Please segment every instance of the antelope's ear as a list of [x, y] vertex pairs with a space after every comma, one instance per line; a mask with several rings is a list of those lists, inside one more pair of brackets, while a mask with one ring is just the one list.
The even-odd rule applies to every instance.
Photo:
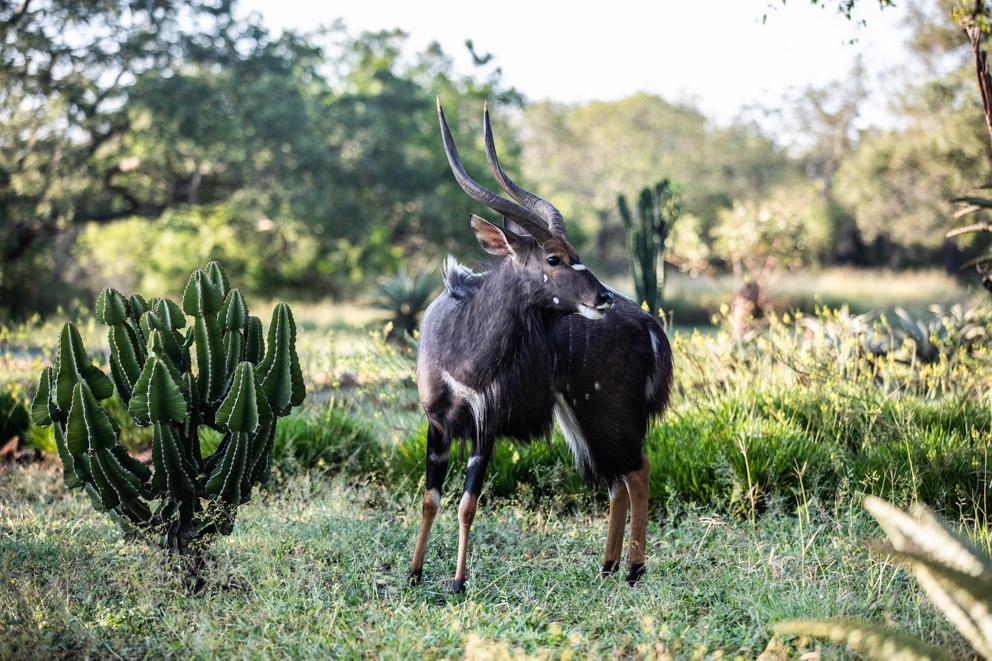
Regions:
[[511, 218], [508, 216], [503, 216], [503, 227], [511, 232], [520, 236], [526, 235], [527, 231], [523, 229], [523, 227]]
[[471, 220], [471, 225], [474, 230], [480, 246], [487, 252], [494, 255], [511, 255], [515, 254], [514, 246], [521, 240], [518, 236], [472, 213]]

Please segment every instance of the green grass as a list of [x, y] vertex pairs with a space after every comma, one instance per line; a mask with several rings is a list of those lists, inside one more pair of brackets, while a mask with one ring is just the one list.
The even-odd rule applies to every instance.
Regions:
[[[234, 534], [215, 543], [203, 592], [190, 594], [163, 554], [121, 541], [117, 530], [77, 493], [66, 494], [55, 471], [32, 468], [7, 472], [0, 483], [0, 655], [6, 658], [454, 658], [481, 653], [507, 658], [525, 655], [535, 658], [637, 656], [645, 658], [756, 658], [773, 638], [769, 626], [784, 618], [842, 616], [887, 620], [962, 657], [968, 648], [922, 596], [913, 579], [884, 556], [867, 549], [881, 534], [852, 496], [826, 508], [811, 500], [797, 514], [774, 509], [751, 523], [687, 504], [653, 517], [649, 527], [649, 572], [637, 589], [596, 575], [604, 534], [605, 509], [591, 500], [579, 513], [549, 497], [526, 507], [511, 499], [484, 502], [473, 535], [468, 594], [456, 597], [449, 593], [457, 543], [456, 502], [446, 497], [429, 547], [424, 585], [408, 588], [404, 578], [419, 520], [419, 492], [355, 484], [351, 479], [301, 475], [288, 479], [277, 493], [258, 497], [241, 511]], [[822, 644], [796, 638], [778, 641], [794, 659]], [[821, 651], [829, 658], [857, 658], [827, 644]]]
[[[54, 466], [0, 469], [0, 658], [220, 658], [511, 658], [528, 657], [755, 658], [769, 645], [787, 659], [820, 650], [825, 658], [858, 658], [840, 648], [802, 638], [772, 639], [771, 626], [781, 619], [844, 616], [887, 622], [963, 657], [969, 648], [932, 607], [909, 575], [873, 548], [883, 535], [859, 504], [867, 492], [903, 505], [919, 499], [935, 507], [988, 551], [992, 348], [987, 317], [933, 319], [925, 354], [901, 327], [841, 309], [778, 317], [741, 341], [720, 328], [673, 333], [676, 379], [671, 410], [647, 435], [652, 467], [648, 575], [636, 590], [596, 575], [605, 535], [606, 496], [581, 484], [562, 439], [528, 445], [500, 444], [491, 467], [472, 542], [468, 596], [450, 595], [457, 539], [456, 507], [465, 463], [456, 448], [442, 510], [428, 553], [425, 584], [411, 589], [404, 581], [419, 520], [424, 469], [424, 417], [418, 406], [410, 347], [387, 341], [375, 318], [347, 309], [293, 308], [300, 326], [298, 347], [309, 394], [306, 405], [279, 423], [272, 482], [240, 511], [233, 535], [215, 541], [203, 592], [191, 595], [181, 572], [160, 552], [123, 542], [110, 520], [94, 512], [83, 494], [66, 491]], [[9, 400], [28, 402], [61, 324], [38, 322], [0, 332], [0, 382]], [[931, 296], [936, 277], [890, 278], [860, 297], [906, 285]], [[84, 321], [87, 347], [101, 347], [101, 327]], [[138, 452], [146, 442], [139, 430], [125, 428], [128, 446]], [[32, 428], [27, 439], [42, 448], [49, 439]], [[35, 348], [29, 357], [10, 347]]]
[[[977, 282], [955, 278], [939, 270], [904, 271], [864, 270], [849, 268], [827, 268], [773, 274], [768, 285], [769, 307], [780, 314], [800, 310], [811, 314], [818, 305], [836, 308], [846, 306], [856, 313], [875, 311], [890, 311], [897, 305], [917, 314], [923, 314], [932, 303], [947, 306], [955, 304], [973, 305], [984, 297]], [[695, 277], [670, 269], [665, 289], [664, 309], [672, 312], [672, 320], [678, 325], [707, 325], [714, 315], [718, 315], [721, 306], [731, 300], [735, 285], [731, 276], [701, 276]], [[633, 291], [632, 282], [622, 280], [612, 284], [625, 294]]]

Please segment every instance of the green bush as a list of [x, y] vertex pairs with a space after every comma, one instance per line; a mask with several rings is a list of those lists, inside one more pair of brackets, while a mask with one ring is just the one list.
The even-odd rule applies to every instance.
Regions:
[[12, 393], [5, 390], [0, 390], [0, 447], [15, 437], [19, 437], [23, 440], [30, 427], [30, 418], [27, 408], [23, 402]]
[[385, 450], [379, 443], [364, 419], [332, 400], [318, 411], [307, 410], [288, 417], [276, 432], [272, 454], [274, 465], [284, 472], [293, 473], [301, 471], [343, 472], [358, 475], [382, 475], [387, 469]]

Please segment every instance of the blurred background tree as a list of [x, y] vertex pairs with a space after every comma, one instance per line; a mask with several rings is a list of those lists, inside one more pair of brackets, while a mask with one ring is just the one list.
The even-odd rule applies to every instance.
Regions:
[[[19, 319], [85, 300], [108, 283], [124, 290], [168, 295], [194, 266], [217, 258], [253, 296], [295, 299], [349, 299], [373, 292], [380, 277], [435, 269], [444, 252], [472, 260], [478, 255], [466, 219], [477, 207], [451, 178], [438, 138], [433, 98], [443, 98], [466, 166], [484, 183], [488, 175], [481, 142], [482, 100], [491, 102], [501, 158], [523, 184], [556, 204], [568, 218], [571, 238], [591, 266], [607, 279], [630, 277], [617, 195], [654, 185], [660, 173], [682, 184], [682, 217], [667, 240], [681, 266], [753, 280], [768, 268], [742, 263], [732, 229], [740, 217], [757, 218], [775, 208], [775, 223], [806, 229], [749, 256], [776, 269], [823, 265], [899, 268], [942, 267], [951, 270], [989, 245], [979, 237], [962, 247], [943, 238], [954, 209], [947, 200], [986, 180], [991, 157], [968, 41], [952, 14], [964, 5], [953, 0], [914, 0], [905, 9], [917, 54], [912, 79], [899, 81], [891, 97], [900, 121], [887, 130], [857, 129], [867, 84], [858, 66], [844, 82], [797, 91], [782, 107], [747, 113], [719, 126], [692, 105], [642, 93], [612, 102], [530, 103], [502, 80], [497, 54], [473, 52], [474, 69], [457, 74], [451, 57], [435, 43], [412, 55], [402, 30], [352, 35], [341, 22], [310, 33], [272, 33], [253, 18], [235, 19], [234, 0], [34, 1], [0, 7], [0, 319]], [[855, 2], [824, 3], [849, 13]]]

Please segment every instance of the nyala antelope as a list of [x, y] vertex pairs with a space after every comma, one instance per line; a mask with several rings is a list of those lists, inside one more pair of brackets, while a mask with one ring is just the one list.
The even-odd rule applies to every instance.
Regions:
[[658, 322], [637, 305], [607, 289], [584, 265], [568, 240], [562, 215], [553, 205], [518, 186], [503, 172], [496, 154], [487, 106], [484, 111], [484, 135], [488, 162], [495, 180], [512, 201], [479, 185], [464, 169], [438, 99], [438, 113], [447, 159], [457, 181], [470, 197], [504, 216], [501, 227], [473, 214], [470, 223], [482, 248], [498, 259], [490, 269], [479, 274], [448, 257], [444, 266], [445, 289], [429, 306], [422, 321], [417, 369], [419, 398], [428, 419], [425, 491], [421, 524], [409, 576], [413, 583], [421, 579], [429, 534], [438, 511], [453, 438], [470, 439], [471, 447], [458, 515], [460, 529], [454, 592], [464, 592], [469, 536], [496, 438], [506, 436], [525, 441], [547, 436], [556, 417], [586, 482], [606, 485], [610, 496], [608, 528], [601, 573], [608, 576], [619, 568], [628, 511], [631, 523], [626, 581], [633, 586], [644, 572], [650, 464], [642, 449], [649, 421], [663, 411], [668, 401], [672, 369], [670, 345]]

